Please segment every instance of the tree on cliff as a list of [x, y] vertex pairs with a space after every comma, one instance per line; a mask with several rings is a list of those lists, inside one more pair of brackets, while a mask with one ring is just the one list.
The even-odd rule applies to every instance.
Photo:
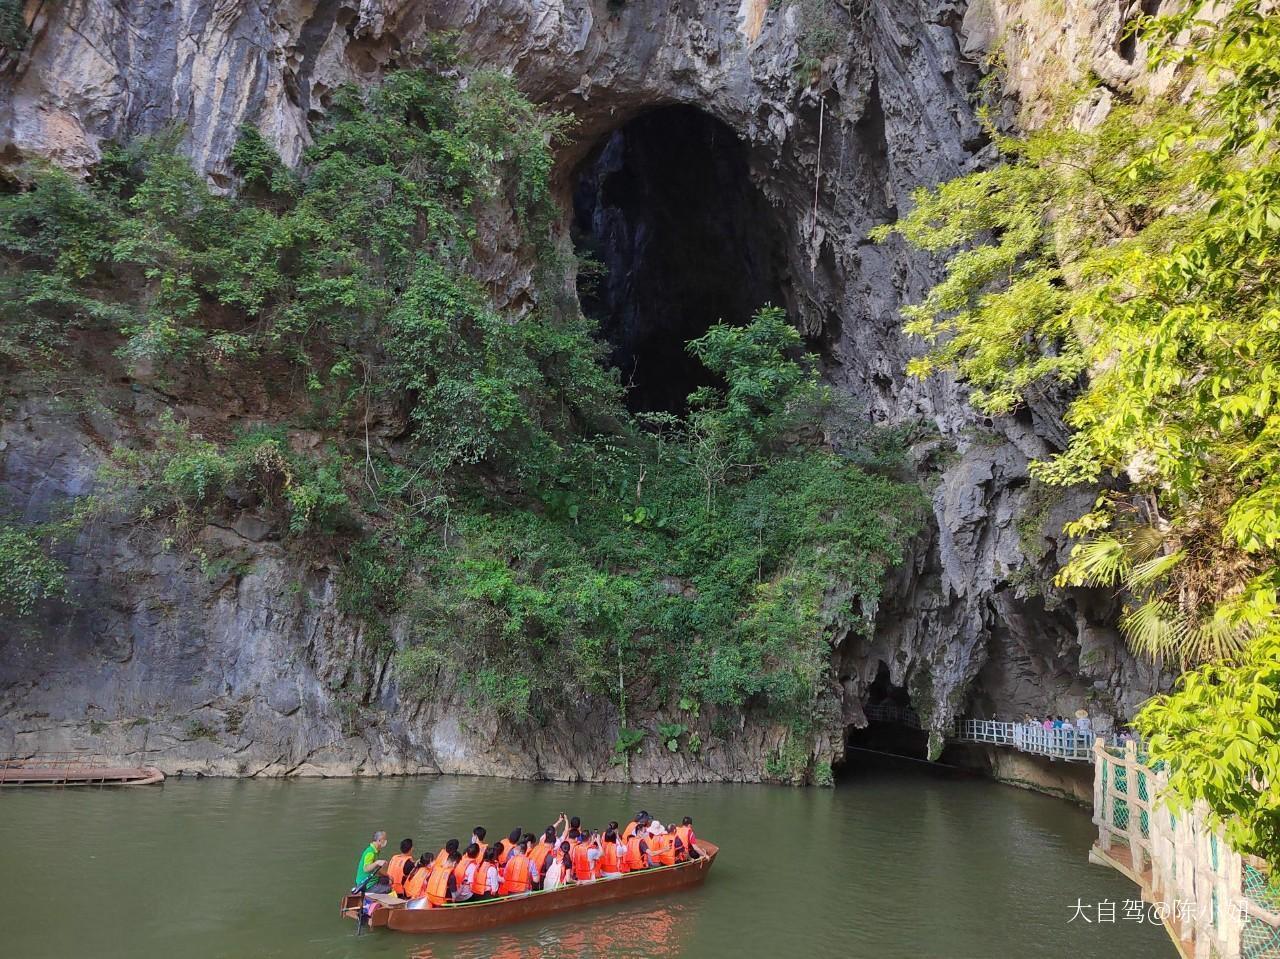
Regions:
[[1064, 103], [1059, 121], [1024, 139], [997, 138], [1008, 162], [919, 193], [912, 213], [880, 234], [897, 233], [928, 251], [951, 251], [945, 278], [907, 313], [907, 331], [924, 338], [930, 349], [909, 366], [917, 376], [952, 370], [973, 385], [973, 403], [992, 415], [1007, 414], [1027, 398], [1061, 383], [1079, 387], [1065, 417], [1073, 431], [1067, 449], [1032, 466], [1034, 475], [1050, 485], [1101, 484], [1094, 508], [1065, 527], [1078, 541], [1058, 580], [1063, 584], [1116, 587], [1127, 597], [1122, 626], [1136, 650], [1193, 667], [1174, 694], [1152, 701], [1138, 717], [1154, 757], [1168, 761], [1175, 799], [1206, 799], [1245, 849], [1273, 857], [1280, 853], [1280, 666], [1280, 165], [1276, 107], [1280, 96], [1280, 20], [1262, 0], [1240, 0], [1208, 21], [1209, 4], [1134, 24], [1152, 44], [1154, 65], [1179, 64], [1181, 81], [1165, 94], [1115, 101], [1101, 125], [1073, 130], [1067, 115], [1082, 99], [1112, 96], [1086, 87]]

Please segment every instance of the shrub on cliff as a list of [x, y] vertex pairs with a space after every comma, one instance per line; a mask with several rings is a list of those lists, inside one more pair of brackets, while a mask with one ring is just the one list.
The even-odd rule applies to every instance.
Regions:
[[65, 594], [64, 565], [48, 556], [37, 530], [0, 522], [0, 618], [30, 615], [40, 602]]

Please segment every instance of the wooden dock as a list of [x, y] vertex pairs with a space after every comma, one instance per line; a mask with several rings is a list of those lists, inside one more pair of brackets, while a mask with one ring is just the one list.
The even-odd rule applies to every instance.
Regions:
[[122, 762], [80, 756], [70, 757], [38, 756], [0, 760], [0, 787], [33, 786], [126, 786], [158, 784], [164, 782], [164, 775], [159, 769], [149, 766], [132, 766]]

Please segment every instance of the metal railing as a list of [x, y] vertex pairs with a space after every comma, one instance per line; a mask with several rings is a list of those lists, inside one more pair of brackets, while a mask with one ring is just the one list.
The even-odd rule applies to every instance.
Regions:
[[1006, 722], [991, 720], [966, 719], [961, 721], [953, 738], [959, 741], [1007, 746], [1023, 752], [1071, 761], [1092, 762], [1095, 736], [1091, 730], [1083, 730], [1069, 724], [1046, 729], [1042, 724]]
[[919, 729], [923, 728], [916, 712], [908, 707], [903, 707], [893, 703], [866, 704], [863, 708], [864, 714], [869, 722], [887, 722]]
[[[1009, 747], [1026, 753], [1069, 761], [1092, 762], [1095, 736], [1091, 730], [1083, 730], [1071, 724], [1055, 728], [1045, 728], [1042, 724], [991, 720], [966, 719], [959, 721], [946, 738], [951, 740]], [[892, 703], [866, 704], [862, 709], [868, 721], [891, 723], [917, 729], [923, 728], [915, 710]]]

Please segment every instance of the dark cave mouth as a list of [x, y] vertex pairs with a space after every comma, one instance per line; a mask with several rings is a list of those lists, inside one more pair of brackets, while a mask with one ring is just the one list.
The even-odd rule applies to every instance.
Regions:
[[627, 405], [634, 411], [684, 412], [690, 392], [715, 380], [685, 347], [718, 322], [743, 325], [766, 304], [785, 305], [785, 251], [775, 214], [750, 178], [747, 147], [724, 123], [691, 106], [667, 106], [639, 115], [614, 131], [586, 158], [574, 176], [572, 233], [577, 253], [601, 264], [580, 274], [578, 293], [585, 314], [596, 321], [627, 389]]

